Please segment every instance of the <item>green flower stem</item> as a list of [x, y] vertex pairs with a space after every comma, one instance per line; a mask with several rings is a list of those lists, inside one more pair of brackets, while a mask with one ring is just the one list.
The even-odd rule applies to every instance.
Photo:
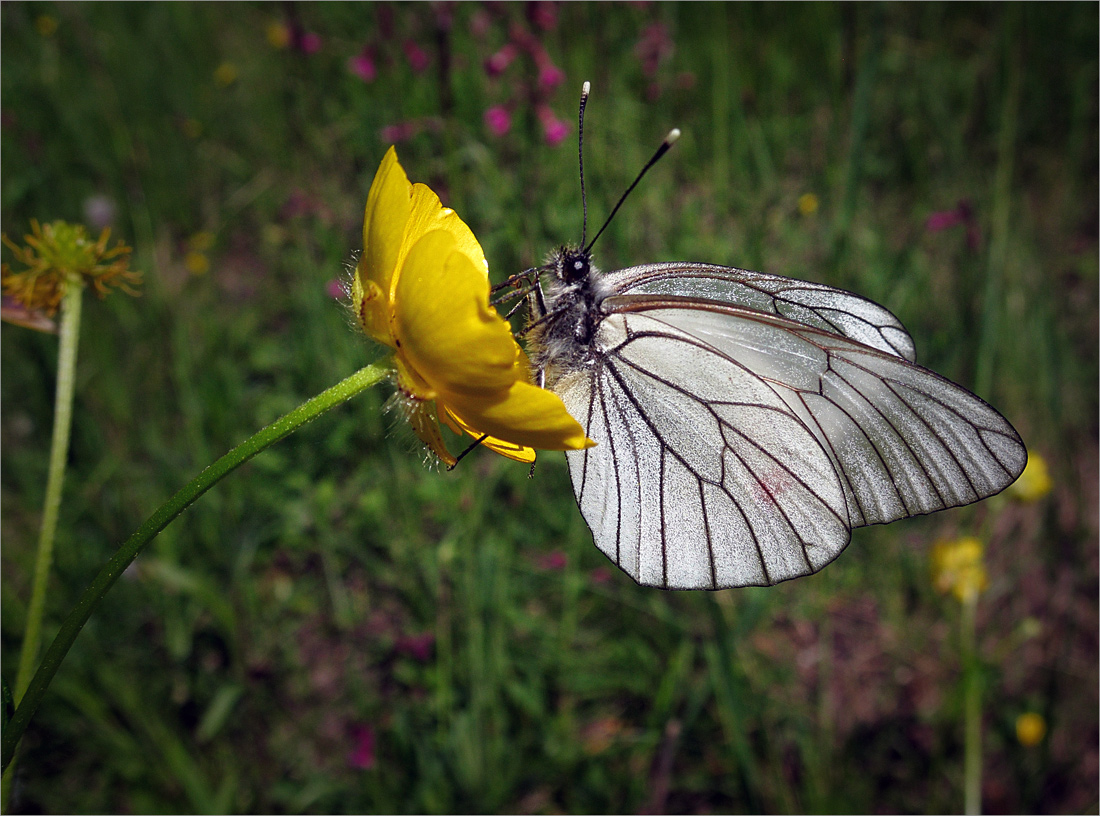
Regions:
[[981, 779], [982, 775], [981, 742], [981, 680], [977, 658], [976, 643], [976, 611], [978, 597], [975, 593], [962, 602], [961, 631], [964, 680], [964, 718], [965, 726], [964, 749], [964, 812], [970, 816], [981, 814]]
[[67, 288], [61, 304], [59, 355], [56, 385], [54, 419], [45, 500], [36, 556], [32, 588], [14, 690], [14, 700], [18, 704], [27, 689], [39, 651], [42, 620], [52, 560], [53, 546], [60, 506], [70, 438], [77, 352], [79, 337], [83, 288], [83, 282], [72, 282]]
[[343, 402], [380, 381], [389, 370], [384, 364], [366, 367], [321, 393], [263, 429], [213, 463], [156, 510], [150, 518], [127, 539], [96, 577], [64, 621], [2, 735], [2, 765], [8, 767], [18, 743], [57, 670], [80, 631], [112, 585], [147, 544], [185, 509], [221, 479], [257, 454], [325, 411]]

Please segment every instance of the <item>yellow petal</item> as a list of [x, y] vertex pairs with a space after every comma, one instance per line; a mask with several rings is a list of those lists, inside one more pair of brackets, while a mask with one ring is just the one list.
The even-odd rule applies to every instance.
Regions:
[[403, 261], [406, 254], [421, 237], [431, 231], [442, 230], [450, 234], [456, 241], [455, 249], [470, 259], [483, 279], [488, 283], [488, 265], [481, 247], [470, 229], [452, 209], [444, 207], [434, 192], [424, 184], [418, 183], [413, 186], [413, 196], [412, 207], [406, 232], [406, 241], [399, 260]]
[[439, 391], [473, 394], [494, 395], [506, 390], [514, 380], [513, 368], [516, 356], [516, 345], [508, 325], [488, 303], [489, 288], [487, 280], [469, 257], [456, 249], [457, 241], [452, 233], [436, 229], [421, 237], [407, 254], [394, 293], [394, 335], [399, 353], [425, 381]]
[[[505, 441], [489, 435], [481, 441], [481, 445], [508, 458], [527, 463], [535, 461], [536, 455], [532, 448]], [[449, 407], [444, 410], [444, 419], [451, 428], [457, 432], [464, 432], [477, 439], [481, 438], [485, 432], [476, 430], [458, 416]]]
[[367, 334], [377, 341], [393, 347], [389, 316], [392, 286], [413, 205], [413, 188], [398, 160], [395, 149], [391, 147], [381, 163], [372, 183], [365, 210], [363, 232], [364, 248], [357, 267], [352, 287], [352, 301], [360, 323]]
[[464, 423], [466, 430], [476, 436], [486, 432], [493, 437], [521, 446], [549, 450], [577, 450], [595, 446], [595, 442], [587, 438], [581, 425], [569, 414], [556, 394], [524, 381], [516, 381], [495, 400], [440, 392], [440, 401]]

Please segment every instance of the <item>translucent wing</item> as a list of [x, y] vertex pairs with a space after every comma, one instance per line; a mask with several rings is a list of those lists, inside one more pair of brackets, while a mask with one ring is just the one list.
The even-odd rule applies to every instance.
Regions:
[[668, 588], [716, 588], [773, 583], [817, 571], [842, 552], [853, 526], [883, 522], [972, 502], [1001, 490], [1015, 479], [1026, 462], [1026, 451], [1012, 427], [983, 401], [958, 386], [894, 353], [866, 346], [839, 335], [779, 317], [719, 303], [672, 297], [629, 296], [607, 298], [596, 342], [600, 350], [595, 367], [565, 377], [553, 386], [599, 446], [567, 454], [576, 497], [598, 547], [639, 583]]
[[642, 265], [605, 274], [603, 278], [616, 293], [680, 296], [714, 301], [776, 315], [841, 336], [914, 362], [915, 350], [911, 337], [897, 317], [880, 305], [853, 293], [820, 284], [729, 267], [679, 262]]

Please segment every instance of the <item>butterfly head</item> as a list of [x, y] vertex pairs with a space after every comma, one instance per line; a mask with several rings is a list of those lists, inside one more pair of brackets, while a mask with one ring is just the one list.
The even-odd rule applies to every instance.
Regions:
[[591, 257], [589, 252], [582, 248], [576, 247], [563, 247], [554, 254], [552, 261], [554, 273], [558, 279], [567, 284], [574, 284], [585, 280], [592, 274]]

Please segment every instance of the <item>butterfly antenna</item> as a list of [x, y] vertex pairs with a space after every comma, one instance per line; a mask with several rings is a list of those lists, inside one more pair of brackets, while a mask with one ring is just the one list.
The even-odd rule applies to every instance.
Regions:
[[[623, 194], [598, 232], [591, 242], [584, 246], [584, 252], [589, 252], [597, 240], [607, 227], [628, 196], [638, 184], [647, 172], [671, 147], [677, 141], [681, 134], [680, 129], [674, 128], [668, 134], [653, 156], [642, 169], [632, 183]], [[582, 190], [583, 188], [583, 175], [582, 177]]]
[[581, 246], [585, 245], [587, 222], [587, 209], [583, 160], [583, 126], [585, 109], [590, 91], [590, 81], [584, 81], [582, 89], [579, 107], [578, 126], [578, 150], [583, 219], [582, 224], [582, 235]]

